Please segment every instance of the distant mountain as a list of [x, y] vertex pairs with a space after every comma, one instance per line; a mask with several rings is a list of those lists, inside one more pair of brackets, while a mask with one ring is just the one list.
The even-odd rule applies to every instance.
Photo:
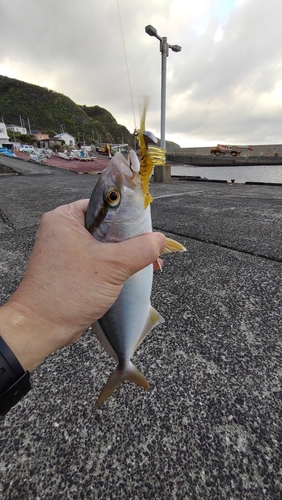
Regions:
[[107, 130], [115, 140], [113, 141], [116, 143], [128, 143], [132, 144], [133, 141], [133, 137], [125, 126], [118, 124], [116, 120], [109, 111], [105, 109], [98, 106], [99, 105], [89, 107], [85, 105], [81, 105], [80, 107], [87, 115], [94, 122], [102, 123]]
[[72, 134], [79, 140], [109, 142], [113, 143], [120, 142], [123, 136], [124, 142], [133, 143], [133, 135], [123, 126], [118, 124], [114, 117], [106, 110], [97, 106], [90, 107], [77, 105], [68, 97], [60, 93], [35, 85], [0, 75], [0, 115], [6, 124], [20, 124], [20, 117], [25, 123], [26, 128], [28, 129], [28, 120], [32, 129], [37, 129], [52, 136], [59, 132], [62, 125], [66, 131]]
[[[60, 132], [63, 125], [65, 131], [75, 136], [78, 141], [121, 143], [127, 143], [133, 147], [134, 139], [132, 133], [124, 126], [119, 124], [109, 111], [96, 105], [94, 106], [78, 105], [68, 97], [62, 94], [49, 89], [0, 75], [0, 118], [2, 117], [6, 125], [13, 124], [20, 125], [20, 118], [25, 121], [25, 126], [28, 131], [28, 119], [32, 130], [36, 129], [44, 133], [48, 133], [51, 137]], [[167, 141], [166, 145], [168, 151], [174, 150], [180, 147], [177, 144]]]

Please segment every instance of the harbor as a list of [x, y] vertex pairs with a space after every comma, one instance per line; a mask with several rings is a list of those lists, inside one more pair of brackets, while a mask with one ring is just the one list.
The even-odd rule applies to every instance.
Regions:
[[[227, 158], [210, 157], [210, 162], [207, 166], [194, 163], [187, 164], [171, 161], [171, 179], [185, 178], [188, 180], [206, 180], [223, 181], [231, 183], [242, 183], [251, 182], [282, 185], [282, 166], [272, 158], [272, 163], [267, 163], [251, 165], [241, 161], [241, 165], [228, 165]], [[76, 160], [68, 161], [55, 154], [50, 157], [42, 164], [46, 171], [51, 171], [55, 168], [61, 169], [79, 174], [89, 173], [94, 174], [102, 172], [109, 162], [109, 158], [98, 153], [93, 153], [93, 161], [86, 161]], [[21, 175], [21, 160], [25, 161], [25, 172], [27, 167], [31, 173], [38, 170], [42, 171], [40, 164], [32, 161], [29, 154], [17, 152], [16, 158], [0, 155], [0, 174]], [[210, 164], [213, 158], [217, 164]]]

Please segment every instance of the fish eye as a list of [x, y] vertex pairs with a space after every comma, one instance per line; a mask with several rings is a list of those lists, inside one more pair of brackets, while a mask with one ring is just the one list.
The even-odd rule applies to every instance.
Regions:
[[119, 206], [121, 198], [121, 195], [119, 191], [116, 187], [111, 187], [105, 192], [104, 199], [107, 204], [108, 205], [113, 208], [117, 208]]

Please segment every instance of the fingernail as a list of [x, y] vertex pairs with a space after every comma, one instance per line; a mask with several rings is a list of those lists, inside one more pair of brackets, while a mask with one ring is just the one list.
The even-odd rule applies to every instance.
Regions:
[[165, 248], [166, 244], [166, 240], [165, 236], [161, 233], [155, 233], [157, 238], [159, 241], [160, 247], [160, 251], [161, 251]]

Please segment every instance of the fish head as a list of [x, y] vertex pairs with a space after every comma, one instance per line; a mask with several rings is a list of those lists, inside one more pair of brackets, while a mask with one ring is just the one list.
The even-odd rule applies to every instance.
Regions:
[[135, 151], [130, 150], [127, 160], [121, 153], [117, 152], [100, 176], [91, 196], [86, 216], [86, 227], [95, 238], [101, 241], [111, 242], [115, 242], [130, 238], [151, 230], [150, 206], [144, 208], [144, 191], [142, 185], [142, 177], [140, 174], [140, 164]]

